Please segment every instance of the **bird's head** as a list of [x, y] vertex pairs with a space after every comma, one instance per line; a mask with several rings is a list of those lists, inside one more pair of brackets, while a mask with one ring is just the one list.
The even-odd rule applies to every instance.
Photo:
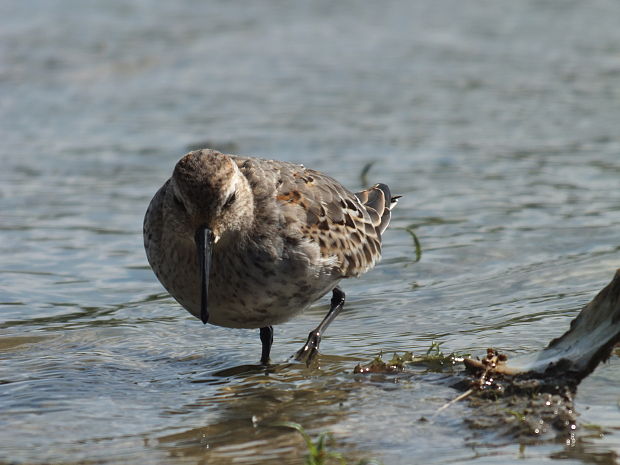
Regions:
[[242, 230], [250, 224], [253, 207], [253, 198], [249, 184], [231, 157], [212, 150], [205, 149], [188, 153], [176, 164], [169, 187], [169, 206], [192, 232], [205, 227], [209, 228], [213, 233], [215, 242], [227, 233]]
[[212, 252], [218, 241], [223, 238], [232, 238], [235, 232], [242, 232], [250, 227], [253, 216], [253, 195], [247, 179], [243, 176], [234, 160], [230, 157], [213, 150], [204, 149], [188, 153], [176, 165], [167, 190], [165, 202], [167, 221], [172, 222], [175, 230], [186, 240], [195, 242], [200, 267], [202, 294], [201, 319], [205, 324], [208, 319], [207, 303], [208, 283]]

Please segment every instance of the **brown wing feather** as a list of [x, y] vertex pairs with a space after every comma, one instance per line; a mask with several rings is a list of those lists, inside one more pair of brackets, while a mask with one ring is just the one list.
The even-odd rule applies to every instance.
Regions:
[[[383, 184], [378, 184], [364, 191], [354, 194], [346, 189], [334, 179], [320, 172], [290, 163], [241, 157], [234, 157], [237, 163], [252, 185], [255, 196], [271, 196], [277, 203], [286, 227], [296, 230], [303, 236], [319, 246], [321, 256], [326, 259], [336, 257], [336, 265], [343, 277], [358, 276], [374, 266], [381, 254], [381, 234], [386, 228], [390, 218], [390, 208], [394, 205], [387, 186]], [[252, 179], [257, 177], [272, 176], [271, 182], [254, 183]], [[271, 187], [258, 189], [259, 185]], [[266, 217], [259, 221], [270, 221]]]
[[374, 209], [365, 207], [355, 195], [344, 188], [335, 180], [319, 172], [301, 167], [283, 176], [283, 181], [278, 190], [276, 198], [285, 207], [295, 208], [302, 219], [299, 224], [302, 234], [319, 245], [321, 255], [326, 258], [335, 256], [342, 274], [346, 277], [359, 275], [371, 268], [380, 259], [381, 245], [380, 232], [376, 225], [381, 223], [380, 217]]
[[401, 196], [392, 197], [389, 187], [385, 184], [379, 183], [368, 189], [355, 194], [369, 211], [374, 211], [377, 215], [370, 215], [379, 220], [373, 223], [379, 231], [381, 235], [388, 227], [391, 217], [391, 210], [396, 205], [397, 199]]

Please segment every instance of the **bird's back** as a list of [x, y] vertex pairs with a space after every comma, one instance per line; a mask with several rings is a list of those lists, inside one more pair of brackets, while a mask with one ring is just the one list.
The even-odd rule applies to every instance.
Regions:
[[346, 189], [338, 182], [325, 174], [293, 163], [242, 157], [232, 156], [249, 182], [255, 196], [255, 219], [258, 229], [269, 223], [280, 228], [283, 236], [290, 243], [309, 241], [314, 245], [320, 259], [342, 277], [358, 276], [373, 267], [381, 255], [381, 236], [389, 224], [392, 209], [396, 203], [387, 185], [379, 184], [354, 194]]

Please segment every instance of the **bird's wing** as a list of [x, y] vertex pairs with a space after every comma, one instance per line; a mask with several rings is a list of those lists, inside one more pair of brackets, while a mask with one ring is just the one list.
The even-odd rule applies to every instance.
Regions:
[[259, 203], [264, 206], [272, 205], [261, 212], [256, 212], [261, 221], [273, 221], [273, 210], [279, 210], [279, 217], [287, 231], [318, 244], [321, 257], [334, 263], [344, 277], [358, 276], [373, 267], [381, 256], [381, 234], [386, 229], [390, 219], [390, 212], [396, 202], [396, 198], [392, 198], [388, 186], [378, 184], [366, 190], [353, 194], [332, 178], [320, 172], [291, 163], [242, 157], [235, 157], [238, 166], [248, 179], [256, 197], [255, 204]]

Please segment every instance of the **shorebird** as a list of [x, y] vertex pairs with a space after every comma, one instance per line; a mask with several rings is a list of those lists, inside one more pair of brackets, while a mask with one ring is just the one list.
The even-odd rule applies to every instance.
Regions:
[[374, 266], [381, 254], [381, 236], [389, 224], [392, 208], [396, 205], [398, 197], [392, 197], [387, 185], [379, 184], [354, 194], [332, 178], [320, 172], [292, 163], [224, 154], [214, 150], [204, 149], [190, 152], [178, 161], [171, 176], [153, 197], [145, 215], [143, 233], [147, 258], [156, 276], [169, 293], [187, 310], [203, 322], [231, 328], [259, 328], [262, 345], [261, 364], [268, 364], [273, 338], [273, 326], [290, 319], [330, 291], [332, 295], [329, 311], [320, 324], [309, 334], [307, 342], [295, 355], [296, 359], [310, 364], [317, 354], [322, 334], [343, 308], [345, 295], [337, 284], [344, 278], [357, 277]]

